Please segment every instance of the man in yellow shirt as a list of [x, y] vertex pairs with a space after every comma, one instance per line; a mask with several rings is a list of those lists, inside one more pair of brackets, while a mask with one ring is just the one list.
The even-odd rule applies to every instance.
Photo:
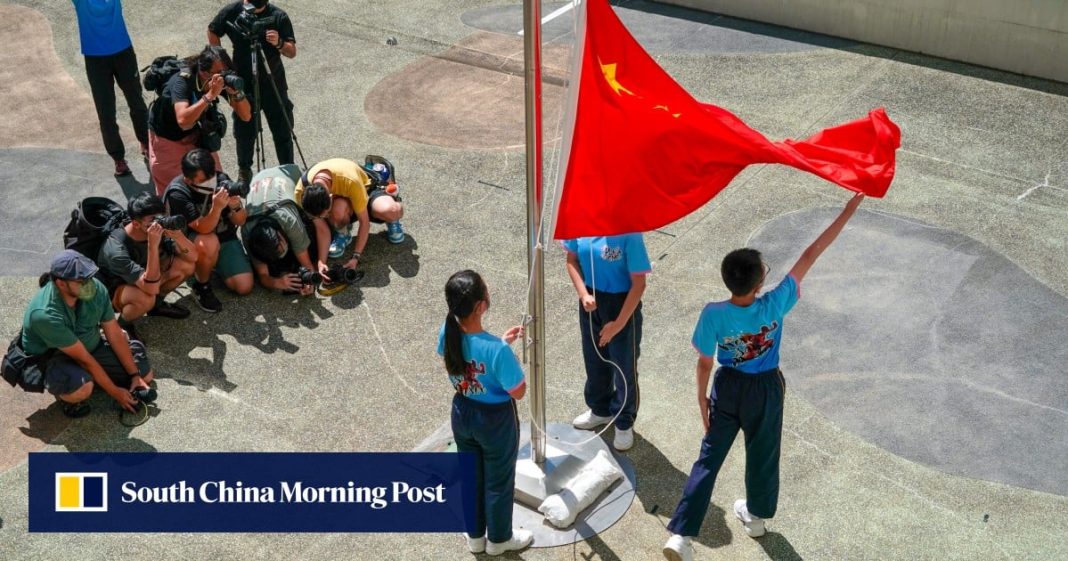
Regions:
[[323, 161], [313, 166], [302, 176], [295, 189], [295, 198], [302, 207], [305, 191], [315, 191], [323, 187], [331, 196], [331, 207], [324, 219], [315, 219], [319, 260], [317, 267], [322, 275], [327, 269], [326, 256], [333, 258], [340, 257], [352, 241], [351, 225], [355, 222], [359, 223], [356, 235], [353, 258], [345, 264], [345, 268], [355, 268], [361, 258], [369, 236], [370, 222], [387, 223], [389, 242], [398, 243], [404, 242], [404, 234], [399, 220], [403, 217], [403, 204], [380, 189], [368, 196], [368, 187], [371, 181], [366, 172], [354, 161], [341, 158], [336, 158]]

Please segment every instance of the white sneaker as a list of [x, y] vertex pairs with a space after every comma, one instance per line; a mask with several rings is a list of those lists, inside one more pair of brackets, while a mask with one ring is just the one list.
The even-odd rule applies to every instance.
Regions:
[[485, 552], [486, 548], [486, 538], [484, 537], [473, 538], [465, 534], [466, 539], [468, 548], [471, 553], [481, 553]]
[[764, 519], [754, 515], [751, 515], [747, 509], [747, 503], [745, 499], [737, 499], [734, 504], [734, 512], [736, 516], [742, 523], [747, 533], [750, 537], [755, 538], [763, 536], [766, 532]]
[[664, 546], [662, 551], [665, 558], [670, 561], [693, 561], [693, 551], [690, 538], [682, 536], [674, 533], [667, 541]]
[[614, 448], [619, 451], [625, 451], [630, 449], [634, 443], [634, 434], [633, 429], [621, 430], [623, 429], [616, 429], [613, 444]]
[[573, 426], [578, 429], [589, 430], [608, 423], [613, 418], [609, 417], [603, 417], [592, 413], [592, 409], [587, 411], [575, 418], [572, 422]]
[[530, 531], [518, 528], [514, 528], [512, 537], [509, 541], [502, 543], [497, 543], [490, 541], [486, 543], [485, 552], [489, 555], [496, 556], [506, 552], [524, 549], [532, 543], [533, 535]]

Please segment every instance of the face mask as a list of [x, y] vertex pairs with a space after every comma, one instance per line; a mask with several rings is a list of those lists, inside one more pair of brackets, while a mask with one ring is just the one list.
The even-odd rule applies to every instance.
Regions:
[[214, 176], [203, 182], [195, 184], [196, 186], [213, 191], [217, 188], [217, 177]]
[[95, 298], [97, 290], [96, 283], [91, 279], [82, 282], [77, 295], [77, 298], [82, 301], [90, 301]]

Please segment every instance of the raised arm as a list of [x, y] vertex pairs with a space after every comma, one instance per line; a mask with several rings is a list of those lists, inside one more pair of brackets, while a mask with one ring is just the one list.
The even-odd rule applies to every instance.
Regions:
[[799, 284], [812, 266], [824, 251], [833, 243], [864, 198], [863, 194], [857, 193], [846, 205], [840, 214], [816, 239], [801, 255], [790, 271], [795, 280]]

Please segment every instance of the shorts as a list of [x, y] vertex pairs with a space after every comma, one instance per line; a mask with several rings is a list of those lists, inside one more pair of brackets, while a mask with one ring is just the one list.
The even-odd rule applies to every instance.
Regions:
[[[214, 271], [224, 280], [240, 274], [249, 273], [253, 273], [253, 269], [249, 258], [245, 251], [244, 246], [238, 238], [235, 237], [226, 241], [221, 241], [218, 259]], [[196, 232], [191, 231], [186, 235], [191, 241], [195, 241], [198, 235]]]
[[[72, 358], [57, 350], [44, 364], [45, 386], [49, 393], [57, 396], [69, 394], [76, 391], [88, 382], [93, 380], [89, 372]], [[108, 343], [106, 339], [102, 339], [100, 344], [90, 353], [102, 367], [114, 384], [123, 388], [128, 388], [132, 380]], [[131, 340], [130, 345], [134, 360], [141, 375], [146, 376], [151, 370], [145, 347], [140, 341]]]
[[392, 197], [396, 200], [400, 200], [392, 195], [391, 195], [381, 188], [377, 188], [369, 193], [368, 200], [368, 205], [367, 207], [371, 223], [382, 224], [386, 223], [383, 220], [375, 218], [371, 211], [373, 202], [378, 198], [383, 196]]
[[251, 274], [253, 270], [250, 260], [245, 252], [243, 244], [236, 237], [220, 244], [219, 256], [214, 270], [218, 273], [221, 278], [225, 280], [237, 275], [246, 273]]
[[[127, 288], [136, 284], [122, 283], [120, 279], [119, 283], [109, 287], [109, 292], [112, 304], [114, 310], [121, 313], [122, 309], [120, 304], [123, 292]], [[160, 256], [160, 264], [161, 280], [163, 274], [169, 272], [171, 265], [174, 263], [175, 257], [168, 254], [164, 254]]]

